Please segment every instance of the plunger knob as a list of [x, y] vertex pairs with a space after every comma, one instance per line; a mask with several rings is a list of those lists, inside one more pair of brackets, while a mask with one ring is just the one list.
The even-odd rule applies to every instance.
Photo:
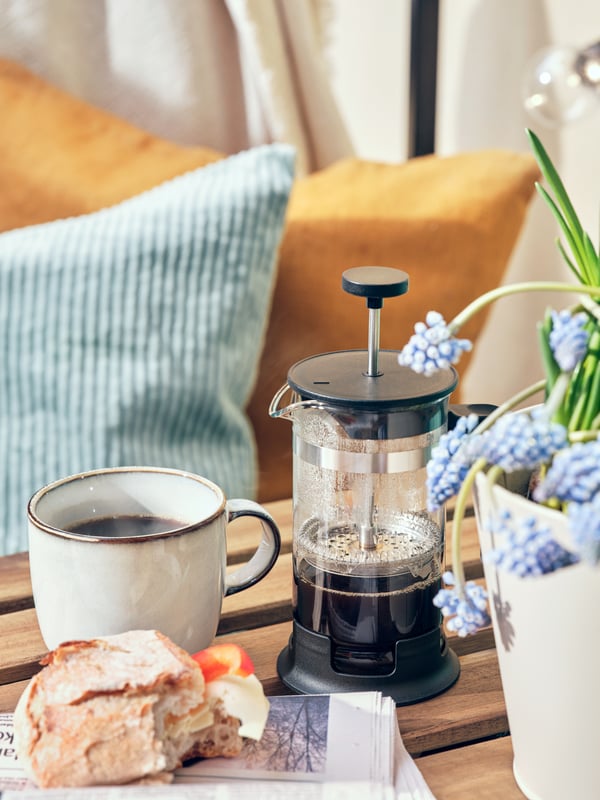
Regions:
[[409, 276], [404, 272], [398, 269], [386, 267], [355, 267], [344, 271], [342, 278], [342, 288], [348, 293], [366, 298], [369, 311], [368, 362], [367, 376], [374, 377], [381, 375], [378, 369], [378, 362], [380, 331], [380, 310], [383, 306], [384, 298], [399, 296], [407, 292], [409, 287]]

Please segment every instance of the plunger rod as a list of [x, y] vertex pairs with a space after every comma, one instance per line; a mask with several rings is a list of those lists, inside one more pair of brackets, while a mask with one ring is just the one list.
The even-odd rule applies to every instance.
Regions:
[[368, 368], [367, 375], [372, 377], [379, 376], [378, 363], [380, 340], [380, 308], [369, 307], [369, 314], [368, 343]]
[[376, 536], [376, 530], [374, 524], [374, 496], [372, 492], [370, 494], [365, 521], [360, 525], [359, 536], [359, 548], [365, 550], [371, 550], [375, 549], [377, 545]]

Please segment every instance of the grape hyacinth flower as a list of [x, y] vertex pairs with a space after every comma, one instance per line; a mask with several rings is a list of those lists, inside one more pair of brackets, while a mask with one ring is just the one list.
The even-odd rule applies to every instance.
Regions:
[[570, 311], [565, 309], [558, 312], [552, 309], [551, 313], [553, 326], [548, 339], [555, 359], [560, 369], [566, 372], [572, 371], [583, 358], [587, 350], [589, 335], [584, 327], [588, 319], [587, 315], [582, 312], [572, 315]]
[[596, 495], [592, 501], [579, 504], [573, 503], [568, 506], [567, 513], [569, 528], [576, 547], [582, 558], [592, 566], [597, 565], [600, 561], [600, 495]]
[[492, 464], [499, 466], [507, 473], [522, 469], [533, 469], [543, 463], [547, 463], [556, 452], [568, 445], [568, 434], [566, 428], [558, 423], [552, 423], [542, 414], [537, 416], [524, 413], [502, 416], [489, 430], [482, 434], [478, 454]]
[[414, 327], [415, 332], [399, 354], [398, 360], [400, 365], [409, 367], [418, 373], [430, 376], [441, 369], [445, 369], [459, 360], [462, 352], [472, 349], [472, 343], [466, 339], [457, 339], [452, 334], [442, 315], [434, 311], [429, 311], [424, 322], [418, 322]]
[[502, 540], [500, 544], [487, 554], [487, 558], [501, 569], [512, 573], [519, 577], [532, 577], [546, 574], [578, 562], [578, 557], [564, 548], [553, 538], [549, 527], [540, 524], [535, 516], [514, 520], [509, 511], [501, 511], [492, 525], [493, 536]]
[[[464, 595], [460, 594], [456, 588], [445, 588], [440, 590], [433, 600], [434, 605], [440, 609], [444, 617], [448, 617], [447, 626], [448, 630], [454, 631], [461, 637], [476, 633], [480, 629], [490, 624], [491, 620], [487, 611], [487, 594], [484, 589], [473, 581], [467, 581], [464, 587]], [[447, 572], [442, 576], [445, 585], [454, 586], [455, 580], [452, 572]]]
[[559, 502], [587, 503], [593, 499], [600, 489], [600, 441], [595, 440], [584, 443], [576, 443], [556, 454], [546, 475], [533, 492], [533, 497], [536, 502], [543, 502], [555, 497]]
[[436, 511], [443, 505], [445, 501], [456, 495], [469, 469], [477, 456], [476, 447], [467, 437], [477, 425], [478, 419], [476, 415], [472, 414], [467, 417], [461, 417], [454, 428], [441, 436], [438, 443], [432, 452], [432, 456], [427, 465], [427, 477], [428, 511]]

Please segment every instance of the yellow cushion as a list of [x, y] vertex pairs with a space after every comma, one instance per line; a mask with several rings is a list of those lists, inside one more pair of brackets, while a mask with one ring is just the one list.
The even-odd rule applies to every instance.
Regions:
[[[408, 338], [414, 325], [432, 307], [449, 318], [471, 299], [500, 282], [525, 217], [538, 170], [532, 157], [501, 151], [489, 151], [446, 158], [424, 157], [397, 166], [349, 159], [296, 182], [289, 207], [287, 225], [279, 256], [278, 273], [270, 319], [256, 386], [248, 410], [257, 438], [260, 470], [259, 499], [268, 500], [291, 495], [291, 431], [288, 423], [268, 418], [268, 405], [276, 390], [285, 382], [288, 368], [303, 357], [330, 350], [366, 347], [367, 317], [364, 302], [341, 291], [341, 274], [347, 267], [365, 265], [396, 266], [410, 273], [410, 294], [386, 302], [382, 314], [382, 346], [399, 350]], [[93, 211], [118, 202], [176, 175], [219, 159], [221, 154], [206, 148], [184, 147], [162, 140], [51, 86], [14, 63], [0, 60], [0, 108], [4, 109], [0, 133], [0, 231]], [[485, 318], [482, 314], [463, 332], [475, 339]]]
[[0, 107], [3, 111], [0, 127], [0, 231], [91, 212], [116, 203], [184, 172], [203, 166], [220, 158], [221, 154], [207, 148], [182, 147], [148, 134], [118, 118], [62, 92], [13, 62], [0, 59]]

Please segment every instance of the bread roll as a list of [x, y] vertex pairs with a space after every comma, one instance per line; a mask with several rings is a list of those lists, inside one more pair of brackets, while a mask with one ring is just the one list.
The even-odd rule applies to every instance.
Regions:
[[240, 720], [227, 713], [218, 699], [207, 700], [202, 671], [192, 657], [157, 631], [132, 631], [127, 633], [91, 640], [64, 643], [46, 657], [44, 669], [32, 679], [20, 699], [15, 712], [15, 740], [19, 759], [28, 775], [39, 787], [49, 787], [120, 784], [149, 779], [163, 779], [190, 756], [237, 755], [243, 742], [238, 733]]

